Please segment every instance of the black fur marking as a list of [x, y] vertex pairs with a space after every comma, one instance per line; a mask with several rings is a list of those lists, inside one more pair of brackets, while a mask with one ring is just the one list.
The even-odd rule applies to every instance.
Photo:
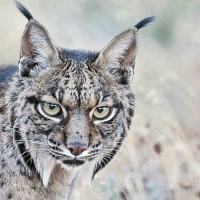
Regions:
[[102, 130], [99, 130], [99, 132], [102, 138], [104, 138], [105, 135], [104, 134]]
[[[29, 152], [27, 150], [25, 146], [25, 143], [19, 143], [17, 142], [22, 140], [22, 139], [19, 133], [19, 130], [17, 129], [15, 129], [14, 135], [14, 139], [16, 142], [17, 148], [18, 146], [18, 150], [21, 156], [21, 160], [22, 158], [25, 164], [26, 162], [26, 166], [30, 168], [29, 169], [36, 171], [35, 165], [34, 164], [31, 158], [31, 156]], [[21, 162], [20, 159], [19, 161]]]
[[3, 158], [1, 161], [1, 166], [2, 168], [6, 167], [5, 160]]
[[55, 145], [58, 145], [58, 143], [52, 139], [49, 139], [49, 142]]
[[[5, 111], [5, 107], [0, 107], [0, 113], [4, 113]], [[0, 98], [1, 98], [1, 97], [0, 96]]]
[[117, 149], [114, 149], [111, 153], [102, 158], [99, 164], [97, 165], [96, 166], [93, 172], [92, 179], [94, 179], [95, 174], [102, 169], [110, 162], [117, 152]]
[[0, 188], [2, 188], [3, 187], [5, 183], [2, 181], [0, 183]]
[[134, 115], [134, 110], [131, 108], [130, 109], [129, 107], [128, 112], [131, 117]]
[[72, 60], [75, 62], [80, 63], [82, 61], [86, 61], [87, 59], [87, 64], [89, 64], [88, 62], [93, 62], [98, 57], [98, 53], [85, 50], [82, 50], [78, 49], [76, 50], [70, 49], [61, 48], [57, 50], [59, 50], [60, 59], [63, 61], [67, 61]]
[[7, 198], [8, 199], [12, 199], [13, 196], [12, 193], [8, 193]]
[[124, 107], [122, 103], [123, 102], [120, 102], [115, 104], [112, 106], [118, 109], [124, 109]]
[[122, 133], [121, 137], [117, 143], [114, 149], [108, 154], [104, 156], [96, 166], [93, 172], [92, 179], [94, 179], [95, 174], [106, 166], [112, 159], [116, 154], [120, 147], [124, 139], [124, 133]]
[[131, 122], [131, 118], [129, 117], [125, 120], [127, 120], [128, 129], [130, 129]]
[[136, 27], [138, 30], [146, 26], [150, 23], [155, 20], [155, 16], [150, 17], [146, 18], [145, 18], [136, 24], [134, 27]]
[[20, 12], [29, 20], [33, 19], [33, 17], [29, 10], [20, 3], [21, 2], [15, 1], [17, 7]]
[[27, 97], [28, 102], [32, 104], [37, 103], [38, 103], [38, 101], [36, 97], [34, 96], [29, 96], [31, 97]]

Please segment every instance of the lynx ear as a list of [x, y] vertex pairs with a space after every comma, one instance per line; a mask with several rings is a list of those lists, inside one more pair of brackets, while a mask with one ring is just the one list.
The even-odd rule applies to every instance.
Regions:
[[42, 69], [46, 68], [50, 66], [57, 65], [60, 61], [58, 52], [56, 48], [50, 39], [48, 31], [37, 21], [35, 20], [27, 8], [25, 7], [20, 3], [16, 1], [15, 0], [16, 5], [19, 10], [29, 21], [25, 28], [22, 38], [21, 43], [20, 55], [19, 66], [19, 72], [20, 76], [35, 76]]
[[124, 84], [129, 84], [132, 78], [133, 73], [134, 71], [134, 67], [136, 55], [138, 47], [138, 30], [146, 26], [154, 20], [156, 19], [153, 15], [152, 17], [148, 17], [143, 19], [137, 23], [134, 27], [123, 32], [115, 37], [100, 53], [96, 61], [97, 66], [107, 72], [115, 80], [119, 83]]
[[60, 62], [58, 52], [54, 45], [53, 44], [50, 38], [47, 30], [40, 24], [35, 20], [31, 19], [26, 26], [25, 30], [22, 37], [21, 44], [20, 55], [19, 66], [19, 70], [20, 76], [33, 76], [37, 74], [40, 70], [57, 64]]
[[96, 61], [96, 64], [101, 68], [107, 72], [111, 77], [119, 83], [124, 84], [129, 84], [132, 78], [134, 67], [135, 60], [138, 47], [138, 33], [137, 28], [133, 27], [133, 28], [127, 30], [116, 36], [100, 53]]

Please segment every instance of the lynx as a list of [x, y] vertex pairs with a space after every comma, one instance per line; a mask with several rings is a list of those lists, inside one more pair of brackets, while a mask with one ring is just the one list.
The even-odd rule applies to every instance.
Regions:
[[69, 200], [74, 182], [80, 170], [86, 169], [92, 180], [97, 172], [109, 163], [118, 151], [131, 125], [131, 119], [134, 114], [135, 95], [130, 86], [134, 71], [134, 66], [138, 45], [138, 30], [153, 21], [154, 17], [145, 18], [133, 27], [119, 34], [100, 52], [95, 52], [84, 50], [73, 50], [57, 47], [53, 43], [46, 28], [33, 18], [29, 10], [20, 3], [16, 2], [18, 9], [28, 20], [22, 37], [18, 67], [12, 66], [1, 66], [0, 75], [0, 196], [2, 200], [10, 199], [19, 200]]

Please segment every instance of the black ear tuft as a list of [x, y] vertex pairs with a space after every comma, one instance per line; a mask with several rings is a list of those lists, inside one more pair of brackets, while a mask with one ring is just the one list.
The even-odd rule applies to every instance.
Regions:
[[138, 30], [146, 26], [150, 23], [155, 20], [155, 16], [150, 17], [146, 18], [145, 18], [136, 24], [134, 27], [136, 27]]
[[25, 7], [19, 2], [14, 0], [16, 4], [17, 7], [22, 14], [29, 20], [33, 19], [33, 17], [28, 9]]

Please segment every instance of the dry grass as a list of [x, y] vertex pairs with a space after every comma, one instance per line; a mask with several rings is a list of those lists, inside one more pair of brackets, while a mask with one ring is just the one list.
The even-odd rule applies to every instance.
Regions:
[[[140, 33], [140, 47], [136, 65], [135, 77], [133, 83], [138, 97], [135, 115], [130, 133], [119, 153], [109, 166], [100, 172], [90, 188], [79, 178], [72, 199], [102, 200], [116, 200], [120, 199], [127, 200], [191, 200], [200, 199], [200, 97], [200, 58], [199, 54], [200, 46], [200, 27], [199, 23], [200, 15], [200, 1], [174, 0], [154, 0], [150, 2], [138, 0], [132, 1], [118, 1], [110, 0], [105, 2], [84, 0], [78, 1], [63, 1], [57, 2], [52, 0], [46, 1], [37, 0], [33, 2], [21, 0], [31, 11], [35, 17], [47, 27], [53, 39], [57, 45], [73, 48], [100, 49], [115, 35], [121, 31], [133, 25], [141, 18], [151, 15], [157, 15], [157, 21]], [[1, 63], [17, 63], [20, 37], [26, 21], [15, 9], [12, 1], [0, 0], [1, 5], [0, 10], [1, 44], [0, 49]]]

